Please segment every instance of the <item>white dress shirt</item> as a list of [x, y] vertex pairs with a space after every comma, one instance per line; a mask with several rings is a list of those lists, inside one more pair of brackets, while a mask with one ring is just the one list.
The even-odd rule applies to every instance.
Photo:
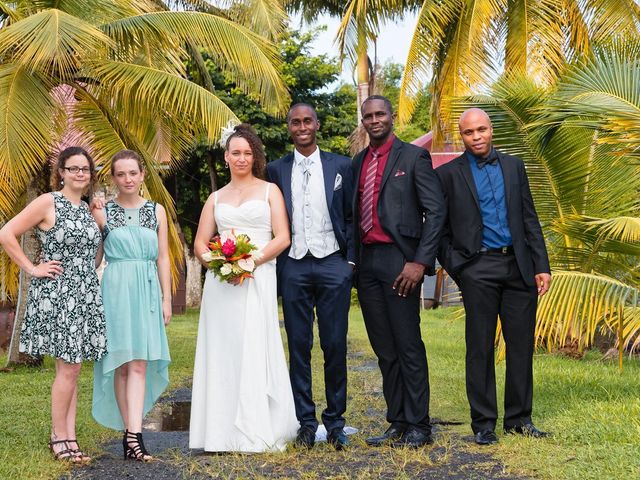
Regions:
[[[326, 199], [323, 170], [320, 155], [321, 150], [317, 149], [307, 158], [294, 149], [294, 161], [291, 180], [292, 194], [291, 248], [288, 257], [295, 259], [300, 259], [310, 252], [315, 258], [323, 258], [339, 250], [339, 245], [335, 237]], [[307, 185], [305, 181], [305, 175], [309, 175]], [[305, 173], [308, 167], [310, 173]]]

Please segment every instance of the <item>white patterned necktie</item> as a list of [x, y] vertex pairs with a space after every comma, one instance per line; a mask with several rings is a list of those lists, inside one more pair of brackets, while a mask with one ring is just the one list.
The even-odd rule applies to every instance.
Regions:
[[303, 209], [302, 207], [303, 214], [305, 234], [311, 229], [312, 225], [311, 196], [311, 189], [310, 184], [311, 170], [312, 158], [304, 158], [302, 163], [303, 169]]
[[373, 228], [373, 207], [374, 209], [373, 199], [375, 179], [377, 174], [378, 162], [380, 155], [377, 151], [372, 151], [372, 157], [366, 170], [362, 196], [360, 206], [361, 212], [361, 218], [360, 225], [363, 232], [366, 233]]
[[309, 181], [311, 174], [311, 159], [306, 157], [303, 160], [302, 164], [303, 170], [303, 191], [306, 193], [308, 189]]

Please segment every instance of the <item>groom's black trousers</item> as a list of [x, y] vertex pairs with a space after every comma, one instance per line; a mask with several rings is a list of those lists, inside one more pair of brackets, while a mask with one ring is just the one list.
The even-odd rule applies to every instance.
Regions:
[[533, 388], [533, 372], [532, 365], [537, 299], [537, 288], [524, 282], [514, 255], [490, 254], [480, 254], [457, 274], [466, 314], [465, 327], [466, 349], [466, 385], [474, 434], [483, 430], [494, 430], [498, 416], [494, 349], [497, 320], [499, 315], [506, 348], [506, 372], [504, 402], [504, 428], [511, 428], [531, 423]]
[[321, 259], [310, 256], [298, 260], [287, 258], [280, 274], [280, 286], [285, 324], [288, 340], [290, 375], [297, 417], [301, 425], [317, 428], [318, 424], [312, 394], [311, 351], [313, 344], [313, 332], [314, 306], [317, 319], [320, 344], [324, 354], [324, 375], [327, 406], [322, 413], [322, 420], [327, 430], [344, 427], [345, 421], [343, 415], [346, 409], [347, 383], [347, 369], [346, 364], [348, 317], [350, 302], [352, 279], [352, 269], [343, 255], [338, 252]]
[[429, 393], [428, 370], [425, 346], [421, 338], [419, 304], [420, 284], [406, 297], [401, 297], [391, 286], [404, 267], [405, 259], [401, 251], [394, 244], [375, 244], [362, 247], [357, 279], [358, 296], [370, 342], [377, 357], [383, 380], [383, 392], [387, 406], [387, 421], [396, 426], [403, 428], [411, 426], [429, 434], [431, 430], [429, 416]]

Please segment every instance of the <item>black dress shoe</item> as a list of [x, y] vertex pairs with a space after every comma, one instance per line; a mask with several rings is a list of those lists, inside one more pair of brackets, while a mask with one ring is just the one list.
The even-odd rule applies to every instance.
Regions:
[[343, 450], [348, 447], [349, 443], [347, 436], [342, 428], [338, 427], [333, 429], [328, 433], [327, 438], [328, 443], [332, 445], [337, 451]]
[[301, 426], [298, 431], [294, 444], [297, 447], [309, 448], [309, 449], [313, 447], [315, 443], [315, 428], [311, 426]]
[[475, 443], [482, 445], [489, 445], [498, 443], [498, 438], [496, 434], [493, 430], [483, 430], [475, 434]]
[[400, 439], [406, 430], [407, 429], [397, 426], [391, 425], [382, 435], [375, 437], [370, 437], [365, 440], [368, 446], [381, 446], [387, 443]]
[[416, 428], [409, 428], [402, 436], [401, 438], [395, 441], [391, 445], [392, 447], [397, 448], [407, 447], [408, 448], [419, 448], [425, 445], [433, 443], [433, 438], [430, 432], [421, 431]]
[[542, 431], [538, 429], [531, 423], [528, 423], [520, 426], [507, 427], [503, 430], [507, 434], [519, 434], [530, 437], [537, 438], [542, 438], [550, 436], [550, 433]]

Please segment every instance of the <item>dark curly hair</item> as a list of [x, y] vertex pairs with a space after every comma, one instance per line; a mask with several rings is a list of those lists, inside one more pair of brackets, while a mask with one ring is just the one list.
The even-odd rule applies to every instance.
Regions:
[[243, 138], [248, 142], [253, 154], [253, 161], [252, 172], [254, 176], [261, 179], [265, 179], [266, 161], [266, 157], [263, 144], [254, 129], [248, 123], [243, 123], [234, 127], [234, 131], [227, 139], [225, 146], [225, 151], [228, 151], [231, 139], [234, 138]]
[[90, 182], [85, 193], [88, 193], [90, 197], [97, 179], [95, 163], [92, 157], [83, 147], [73, 146], [65, 149], [60, 152], [55, 163], [52, 167], [51, 171], [50, 184], [52, 190], [58, 190], [62, 188], [62, 178], [59, 171], [66, 166], [66, 161], [71, 157], [77, 155], [81, 155], [85, 157], [89, 163], [90, 173]]

